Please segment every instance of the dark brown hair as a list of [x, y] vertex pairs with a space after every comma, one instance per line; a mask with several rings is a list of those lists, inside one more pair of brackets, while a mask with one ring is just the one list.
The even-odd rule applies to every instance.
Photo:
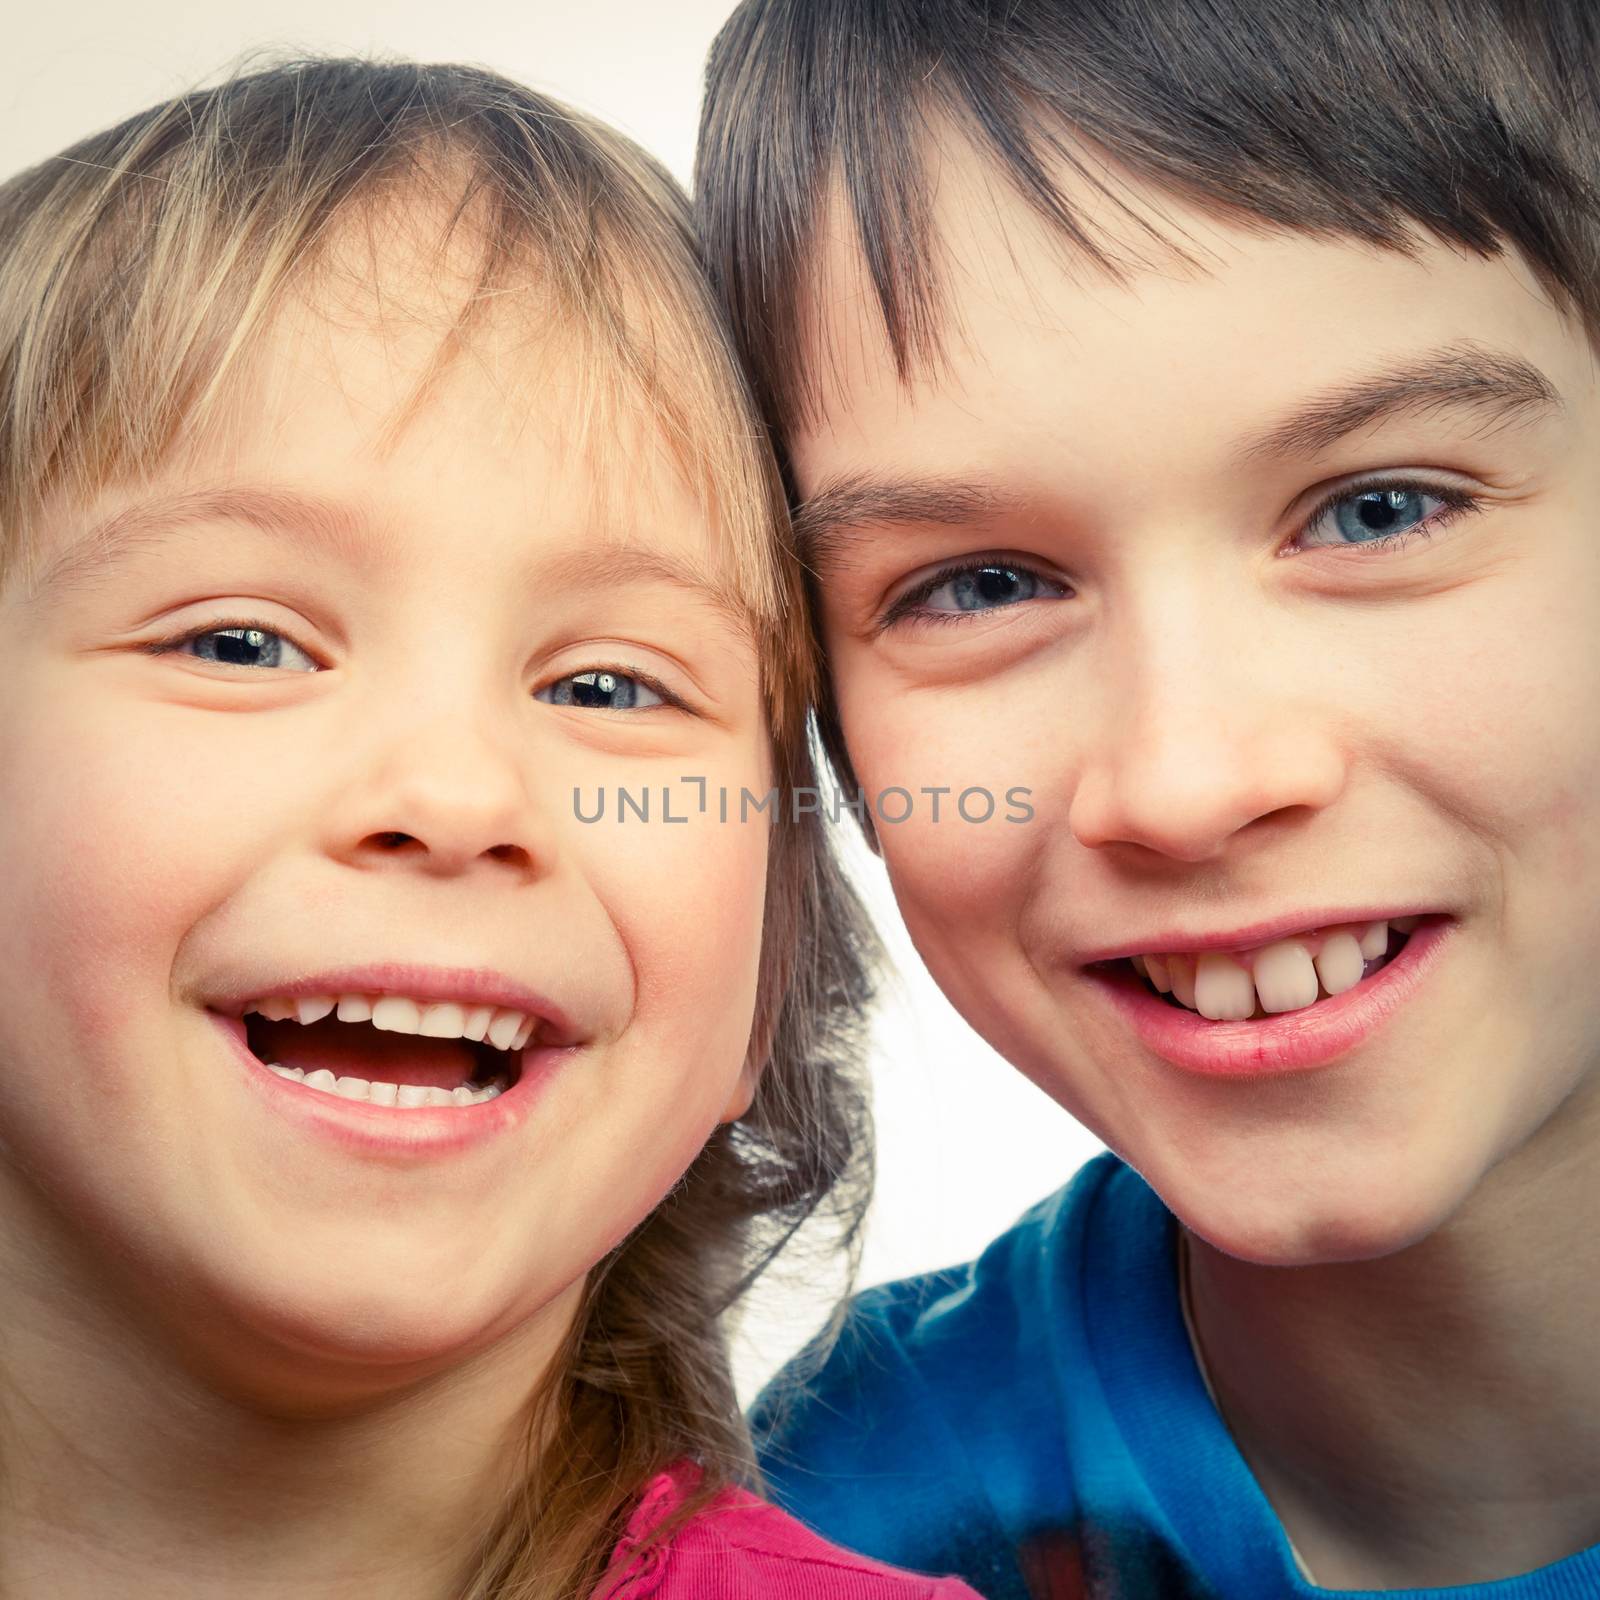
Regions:
[[[585, 115], [493, 74], [465, 67], [311, 59], [248, 74], [157, 106], [0, 185], [0, 579], [27, 573], [41, 514], [156, 468], [173, 448], [228, 424], [236, 381], [288, 295], [331, 287], [372, 260], [362, 250], [436, 250], [442, 271], [453, 239], [469, 241], [479, 274], [439, 359], [452, 360], [480, 317], [526, 316], [578, 343], [591, 384], [585, 415], [623, 404], [648, 414], [707, 505], [756, 635], [775, 777], [783, 795], [814, 782], [805, 719], [813, 672], [780, 480], [698, 259], [686, 198], [667, 173], [628, 140]], [[807, 1217], [826, 1206], [847, 1245], [854, 1239], [869, 1188], [867, 1128], [860, 1067], [874, 938], [824, 836], [821, 819], [780, 803], [772, 813], [762, 953], [750, 1061], [762, 1071], [750, 1112], [716, 1131], [668, 1199], [593, 1270], [566, 1348], [529, 1409], [515, 1494], [485, 1512], [461, 1600], [588, 1600], [642, 1485], [668, 1462], [687, 1457], [701, 1468], [701, 1497], [754, 1470], [730, 1374], [722, 1314]]]
[[695, 183], [699, 226], [761, 404], [781, 439], [816, 405], [819, 350], [809, 321], [819, 217], [841, 196], [901, 376], [939, 355], [941, 251], [930, 226], [929, 129], [954, 127], [1074, 249], [1117, 278], [1123, 264], [1065, 197], [1063, 169], [1118, 204], [1116, 169], [1239, 220], [1410, 250], [1415, 226], [1471, 252], [1519, 251], [1559, 305], [1600, 331], [1600, 8], [1591, 0], [744, 0], [717, 38], [710, 59]]

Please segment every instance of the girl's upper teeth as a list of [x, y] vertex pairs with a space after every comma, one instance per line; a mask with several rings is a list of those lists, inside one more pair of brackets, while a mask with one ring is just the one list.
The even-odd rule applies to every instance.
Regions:
[[243, 1014], [258, 1013], [270, 1021], [296, 1020], [305, 1026], [335, 1013], [342, 1022], [369, 1022], [377, 1029], [437, 1038], [461, 1038], [487, 1043], [499, 1050], [520, 1050], [526, 1045], [538, 1021], [517, 1010], [484, 1005], [467, 1005], [451, 1002], [418, 1002], [401, 996], [350, 994], [293, 997], [272, 996], [248, 1002]]
[[[1363, 977], [1366, 962], [1380, 958], [1387, 950], [1390, 922], [1382, 921], [1314, 930], [1245, 951], [1149, 954], [1132, 958], [1132, 965], [1159, 991], [1171, 994], [1184, 1006], [1214, 1020], [1245, 1020], [1253, 1015], [1258, 1004], [1263, 1012], [1274, 1013], [1309, 1007], [1324, 993], [1331, 997], [1354, 987]], [[1394, 920], [1396, 931], [1409, 935], [1420, 919], [1412, 915]]]

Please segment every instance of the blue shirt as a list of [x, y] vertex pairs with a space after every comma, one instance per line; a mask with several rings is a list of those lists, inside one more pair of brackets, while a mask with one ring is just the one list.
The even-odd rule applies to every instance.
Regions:
[[[1031, 1210], [972, 1264], [866, 1291], [853, 1302], [841, 1337], [818, 1373], [797, 1380], [805, 1358], [768, 1386], [753, 1416], [772, 1493], [785, 1508], [837, 1543], [914, 1570], [959, 1574], [990, 1600], [1330, 1600], [1391, 1600], [1400, 1591], [1326, 1591], [1301, 1578], [1281, 1525], [1211, 1403], [1190, 1350], [1177, 1294], [1175, 1222], [1153, 1191], [1116, 1157], [1106, 1154], [1089, 1163], [1067, 1187]], [[1439, 1600], [1589, 1600], [1600, 1595], [1600, 1545], [1529, 1574], [1493, 1583], [1402, 1592]]]

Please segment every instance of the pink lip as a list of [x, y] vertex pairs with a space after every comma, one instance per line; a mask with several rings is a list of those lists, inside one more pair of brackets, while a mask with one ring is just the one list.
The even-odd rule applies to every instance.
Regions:
[[[519, 1080], [490, 1101], [468, 1106], [394, 1108], [362, 1103], [314, 1089], [271, 1072], [248, 1047], [244, 1021], [211, 1012], [211, 1017], [245, 1072], [245, 1082], [272, 1114], [280, 1116], [303, 1134], [322, 1139], [352, 1154], [419, 1161], [456, 1155], [486, 1145], [523, 1127], [554, 1076], [582, 1047], [575, 1045], [529, 1046], [522, 1051]], [[345, 992], [359, 992], [369, 986], [353, 984]], [[305, 993], [328, 992], [306, 987]]]
[[1244, 951], [1282, 939], [1328, 927], [1396, 920], [1426, 914], [1426, 908], [1396, 909], [1391, 906], [1374, 909], [1336, 909], [1317, 912], [1297, 912], [1257, 922], [1235, 930], [1203, 934], [1174, 930], [1153, 933], [1138, 942], [1128, 942], [1077, 956], [1081, 965], [1128, 958], [1135, 955], [1179, 953], [1191, 954], [1209, 950]]
[[289, 998], [351, 994], [396, 995], [423, 1002], [490, 1005], [539, 1018], [544, 1024], [539, 1036], [548, 1043], [575, 1044], [583, 1040], [564, 1011], [544, 996], [487, 968], [447, 968], [395, 963], [382, 963], [341, 968], [292, 978], [263, 978], [261, 985], [208, 1002], [208, 1009], [230, 1018], [239, 1018], [250, 1001], [279, 996]]
[[1187, 1073], [1221, 1077], [1267, 1076], [1316, 1069], [1341, 1059], [1371, 1036], [1414, 995], [1437, 963], [1455, 925], [1451, 918], [1428, 919], [1418, 924], [1399, 953], [1388, 964], [1345, 993], [1304, 1008], [1249, 1022], [1214, 1022], [1157, 998], [1130, 968], [1092, 971], [1087, 975], [1155, 1054]]

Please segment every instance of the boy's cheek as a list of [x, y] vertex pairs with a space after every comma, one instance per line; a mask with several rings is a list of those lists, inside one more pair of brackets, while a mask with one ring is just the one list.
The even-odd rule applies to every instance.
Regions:
[[1022, 690], [1001, 685], [895, 694], [888, 685], [876, 688], [863, 675], [839, 700], [845, 741], [897, 896], [910, 916], [934, 926], [948, 917], [968, 930], [987, 908], [997, 910], [1026, 891], [1030, 864], [1053, 818], [1060, 823], [1062, 808], [1053, 799], [1061, 791], [1065, 744], [1057, 725], [1052, 739], [1036, 736], [1050, 721]]

